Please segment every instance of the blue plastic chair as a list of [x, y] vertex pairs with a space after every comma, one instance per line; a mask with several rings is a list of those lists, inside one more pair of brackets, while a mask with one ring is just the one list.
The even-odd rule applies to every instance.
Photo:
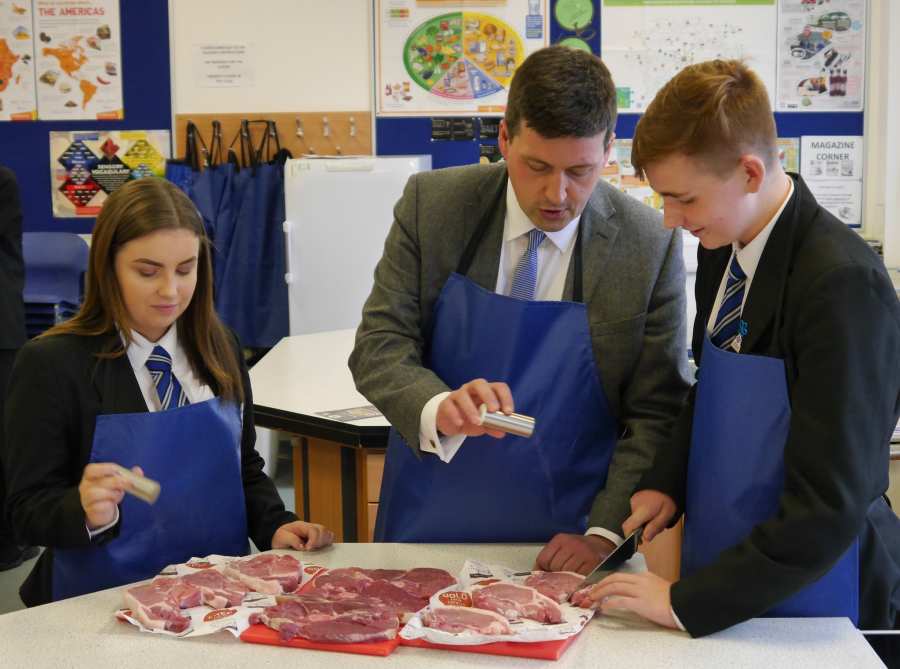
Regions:
[[24, 299], [26, 310], [26, 330], [29, 336], [34, 336], [47, 329], [53, 324], [71, 317], [77, 310], [82, 301], [84, 278], [88, 263], [88, 245], [80, 236], [71, 233], [37, 232], [23, 234], [23, 255], [25, 263], [25, 274]]

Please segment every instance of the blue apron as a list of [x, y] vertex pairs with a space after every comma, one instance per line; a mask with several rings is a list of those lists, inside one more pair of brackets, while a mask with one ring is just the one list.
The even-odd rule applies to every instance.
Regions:
[[[775, 516], [784, 486], [784, 450], [789, 431], [791, 413], [784, 362], [778, 358], [754, 355], [742, 355], [717, 348], [706, 336], [704, 343], [694, 412], [692, 442], [689, 457], [682, 562], [682, 575], [688, 575], [714, 562], [721, 553], [744, 540], [755, 526]], [[828, 573], [764, 614], [769, 617], [848, 617], [857, 625], [859, 614], [859, 542], [858, 538]]]
[[90, 462], [116, 462], [128, 467], [140, 465], [147, 476], [161, 482], [161, 494], [153, 506], [127, 494], [119, 505], [121, 522], [118, 536], [105, 543], [77, 549], [55, 549], [53, 554], [52, 585], [54, 601], [146, 579], [155, 575], [165, 566], [208, 554], [245, 555], [249, 550], [240, 458], [241, 416], [235, 403], [215, 399], [167, 411], [125, 414], [104, 414], [97, 417]]
[[509, 435], [500, 441], [488, 436], [469, 437], [448, 464], [427, 453], [418, 458], [395, 429], [391, 429], [375, 531], [376, 541], [409, 542], [545, 542], [559, 532], [584, 533], [593, 500], [603, 487], [619, 431], [599, 379], [592, 349], [586, 306], [582, 304], [580, 234], [575, 245], [575, 302], [522, 301], [483, 289], [464, 277], [490, 219], [485, 215], [456, 272], [449, 277], [436, 303], [425, 363], [452, 389], [478, 377], [509, 384], [518, 411], [536, 417], [536, 430], [529, 440]]
[[[250, 167], [245, 167], [235, 176], [233, 203], [233, 230], [214, 233], [214, 241], [218, 251], [215, 275], [219, 280], [215, 297], [216, 309], [223, 321], [237, 332], [242, 343], [248, 347], [271, 347], [289, 333], [288, 289], [285, 280], [286, 267], [283, 225], [285, 218], [284, 179], [284, 162], [291, 155], [279, 146], [275, 124], [269, 121], [259, 148], [250, 146], [250, 133], [247, 122], [242, 122], [241, 137], [242, 157], [249, 153]], [[274, 158], [268, 162], [263, 159], [271, 149], [275, 150]]]

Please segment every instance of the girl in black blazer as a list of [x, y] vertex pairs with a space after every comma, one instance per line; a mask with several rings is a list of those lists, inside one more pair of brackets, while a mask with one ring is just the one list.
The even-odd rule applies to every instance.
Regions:
[[[250, 381], [237, 338], [221, 322], [213, 309], [211, 253], [200, 215], [187, 197], [165, 179], [147, 178], [128, 183], [108, 198], [94, 228], [84, 303], [78, 315], [25, 345], [17, 358], [11, 378], [5, 416], [7, 440], [2, 455], [8, 483], [8, 513], [15, 529], [29, 543], [48, 547], [19, 591], [24, 602], [30, 606], [151, 577], [166, 565], [209, 554], [246, 554], [248, 535], [260, 550], [275, 548], [313, 549], [330, 544], [334, 535], [324, 527], [301, 521], [285, 510], [256, 450]], [[130, 484], [117, 470], [119, 464], [161, 482], [161, 495], [152, 506], [126, 493]]]

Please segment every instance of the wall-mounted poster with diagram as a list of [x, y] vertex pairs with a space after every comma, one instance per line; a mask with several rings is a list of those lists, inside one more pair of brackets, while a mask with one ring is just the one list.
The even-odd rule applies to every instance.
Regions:
[[548, 43], [547, 0], [496, 0], [483, 4], [454, 0], [376, 0], [376, 111], [381, 116], [464, 115], [504, 112], [509, 84], [517, 68], [529, 54]]
[[170, 155], [170, 134], [168, 130], [126, 131], [50, 132], [51, 188], [53, 216], [58, 218], [96, 217], [108, 195], [129, 181], [148, 176], [164, 177], [166, 160]]
[[0, 2], [0, 121], [21, 120], [35, 120], [37, 110], [34, 83], [32, 9], [30, 0], [14, 0], [10, 2]]
[[603, 0], [601, 23], [601, 56], [610, 70], [617, 87], [619, 113], [642, 113], [662, 86], [687, 65], [713, 59], [743, 59], [764, 81], [774, 105], [776, 67], [773, 40], [777, 23], [776, 0], [621, 0]]
[[863, 110], [866, 43], [866, 0], [782, 0], [779, 7], [778, 48], [778, 90], [777, 111], [859, 111]]
[[107, 120], [123, 118], [121, 39], [118, 0], [34, 0], [35, 57], [37, 70], [38, 115], [41, 120]]

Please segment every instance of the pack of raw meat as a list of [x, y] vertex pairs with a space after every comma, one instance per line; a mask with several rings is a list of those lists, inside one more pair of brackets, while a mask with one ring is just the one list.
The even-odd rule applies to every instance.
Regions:
[[251, 627], [240, 636], [243, 641], [317, 649], [383, 655], [390, 653], [398, 645], [398, 634], [402, 624], [426, 606], [434, 593], [455, 583], [454, 577], [444, 570], [429, 568], [402, 570], [351, 567], [320, 571], [295, 594], [277, 596], [275, 605], [257, 611], [250, 618]]
[[438, 591], [430, 599], [428, 607], [411, 618], [401, 632], [401, 641], [423, 640], [433, 644], [455, 646], [488, 644], [501, 642], [530, 643], [566, 640], [578, 634], [594, 614], [594, 610], [578, 608], [567, 603], [568, 597], [582, 584], [583, 576], [569, 572], [520, 572], [504, 567], [468, 559], [459, 575], [457, 584]]
[[135, 625], [143, 631], [182, 637], [200, 636], [224, 630], [238, 636], [249, 626], [251, 616], [268, 606], [276, 605], [276, 596], [294, 593], [321, 571], [321, 567], [304, 564], [292, 556], [267, 553], [243, 558], [215, 555], [192, 559], [186, 563], [169, 566], [150, 582], [129, 587], [123, 591], [125, 607], [117, 612], [116, 617]]

